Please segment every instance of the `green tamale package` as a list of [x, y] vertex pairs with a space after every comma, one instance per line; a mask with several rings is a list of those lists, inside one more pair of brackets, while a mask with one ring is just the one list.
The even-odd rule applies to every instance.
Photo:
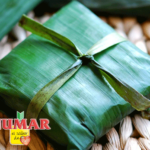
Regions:
[[[143, 0], [107, 0], [99, 1], [101, 0], [77, 0], [93, 11], [100, 15], [102, 14], [107, 15], [105, 14], [113, 15], [117, 15], [134, 16], [149, 17], [150, 9], [150, 1], [146, 0], [145, 1]], [[43, 0], [42, 4], [43, 6], [43, 8], [48, 7], [47, 10], [50, 11], [58, 9], [67, 4], [67, 3], [73, 1], [71, 0], [54, 0], [56, 1], [50, 0]], [[40, 10], [40, 7], [39, 8]]]
[[[101, 137], [114, 126], [118, 123], [127, 115], [134, 111], [133, 107], [127, 102], [115, 91], [115, 87], [111, 86], [108, 81], [109, 77], [106, 79], [102, 72], [95, 67], [98, 63], [109, 72], [122, 81], [127, 84], [140, 93], [148, 98], [150, 94], [150, 57], [128, 41], [124, 41], [94, 55], [95, 62], [92, 64], [87, 62], [82, 64], [76, 73], [56, 91], [44, 106], [38, 115], [38, 120], [41, 118], [49, 118], [51, 130], [43, 130], [39, 131], [45, 139], [51, 142], [51, 140], [61, 146], [65, 149], [72, 150], [74, 149], [85, 150], [90, 148], [93, 142], [97, 141]], [[0, 100], [1, 104], [0, 109], [10, 116], [15, 117], [16, 110], [20, 112], [24, 111], [26, 112], [31, 100], [44, 86], [65, 71], [78, 60], [83, 61], [83, 58], [77, 57], [66, 51], [62, 48], [54, 44], [48, 40], [37, 35], [33, 34], [11, 51], [12, 52], [0, 61]], [[77, 2], [72, 2], [63, 8], [50, 18], [44, 25], [71, 40], [80, 51], [84, 54], [96, 43], [101, 39], [114, 32], [112, 28], [101, 20], [85, 7], [81, 4]]]
[[1, 15], [0, 20], [0, 40], [12, 29], [19, 20], [21, 18], [22, 14], [27, 13], [31, 10], [39, 3], [40, 3], [41, 0], [24, 0], [26, 1], [22, 0], [4, 0], [6, 1], [0, 0], [0, 17]]

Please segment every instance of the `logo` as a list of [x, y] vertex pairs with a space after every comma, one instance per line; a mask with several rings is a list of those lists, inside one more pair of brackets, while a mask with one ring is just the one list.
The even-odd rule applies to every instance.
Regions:
[[30, 136], [30, 131], [31, 129], [38, 130], [50, 130], [51, 128], [49, 126], [49, 120], [44, 118], [39, 119], [39, 122], [40, 126], [38, 125], [37, 120], [33, 118], [31, 119], [30, 120], [29, 127], [27, 124], [27, 119], [24, 118], [24, 111], [20, 113], [17, 110], [17, 118], [15, 119], [10, 118], [6, 119], [0, 118], [0, 129], [3, 128], [5, 130], [10, 130], [10, 144], [15, 145], [27, 145], [29, 144], [31, 139]]

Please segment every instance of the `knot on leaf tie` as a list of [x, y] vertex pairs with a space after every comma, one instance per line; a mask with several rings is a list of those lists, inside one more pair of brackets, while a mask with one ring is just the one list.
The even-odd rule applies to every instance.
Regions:
[[95, 58], [91, 55], [84, 55], [78, 58], [81, 60], [82, 60], [82, 64], [85, 65], [86, 65], [94, 59]]

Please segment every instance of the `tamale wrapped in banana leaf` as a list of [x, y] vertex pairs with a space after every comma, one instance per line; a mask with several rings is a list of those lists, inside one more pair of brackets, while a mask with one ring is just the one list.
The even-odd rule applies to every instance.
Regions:
[[[97, 141], [101, 137], [112, 127], [118, 123], [127, 115], [134, 111], [130, 104], [123, 99], [114, 89], [99, 70], [89, 63], [87, 63], [82, 65], [74, 75], [64, 84], [55, 93], [44, 106], [38, 116], [38, 118], [46, 118], [50, 120], [50, 124], [51, 130], [41, 130], [40, 132], [44, 135], [46, 139], [51, 139], [60, 145], [65, 146], [67, 150], [74, 149], [86, 150], [90, 148], [93, 142]], [[77, 60], [77, 57], [50, 42], [50, 41], [37, 35], [33, 34], [12, 50], [12, 52], [0, 61], [0, 90], [1, 102], [7, 109], [2, 109], [13, 118], [13, 112], [20, 111], [26, 111], [31, 100], [39, 90], [63, 72]], [[88, 49], [101, 39], [106, 36], [114, 32], [112, 28], [101, 20], [84, 6], [78, 2], [74, 1], [63, 8], [50, 18], [44, 25], [71, 40], [82, 53], [86, 53]], [[147, 97], [150, 93], [150, 57], [139, 49], [129, 41], [125, 41], [108, 48], [100, 53], [94, 55], [94, 59], [104, 68], [140, 93]]]
[[[149, 17], [150, 9], [150, 1], [146, 0], [145, 1], [143, 0], [77, 0], [93, 11], [98, 14], [103, 15], [101, 14], [107, 15], [105, 14], [114, 15], [119, 15], [134, 16]], [[42, 5], [44, 10], [46, 6], [47, 8], [48, 6], [47, 10], [49, 11], [53, 11], [62, 7], [68, 3], [72, 1], [73, 0], [54, 0], [56, 1], [50, 0], [43, 0], [42, 4], [41, 4], [39, 7], [40, 10], [41, 6]]]
[[19, 20], [21, 18], [22, 14], [27, 13], [35, 7], [41, 0], [24, 0], [26, 1], [22, 0], [10, 0], [12, 1], [8, 0], [4, 0], [6, 1], [0, 0], [0, 29], [1, 29], [0, 32], [0, 40], [2, 39], [4, 35], [8, 33]]

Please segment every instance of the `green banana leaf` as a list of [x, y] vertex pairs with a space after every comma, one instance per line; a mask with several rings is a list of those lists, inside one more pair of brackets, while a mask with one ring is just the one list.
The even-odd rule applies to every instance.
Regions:
[[0, 0], [0, 41], [3, 37], [3, 36], [7, 34], [19, 20], [21, 18], [22, 14], [26, 13], [33, 9], [41, 0]]
[[[77, 0], [80, 2], [90, 9], [98, 14], [103, 15], [101, 14], [107, 15], [105, 14], [114, 15], [123, 15], [136, 16], [149, 17], [150, 11], [150, 1], [148, 0]], [[54, 0], [56, 1], [50, 0], [44, 0], [41, 5], [43, 6], [43, 9], [45, 9], [45, 7], [49, 6], [49, 8], [47, 8], [48, 11], [53, 11], [58, 9], [67, 4], [67, 3], [73, 1], [71, 0]], [[41, 8], [41, 6], [38, 7]]]
[[[127, 115], [134, 111], [130, 104], [118, 95], [103, 76], [100, 71], [90, 64], [86, 64], [81, 66], [75, 74], [50, 98], [41, 111], [38, 118], [49, 118], [51, 130], [43, 130], [39, 131], [45, 138], [47, 140], [51, 139], [67, 149], [78, 149], [82, 150], [89, 149], [93, 142], [97, 141], [102, 136], [112, 127], [118, 123]], [[26, 111], [31, 100], [39, 90], [63, 72], [70, 66], [75, 63], [77, 58], [61, 48], [51, 43], [50, 41], [33, 34], [15, 48], [12, 51], [12, 52], [0, 61], [0, 94], [1, 109], [10, 116], [15, 117], [15, 111]], [[90, 11], [81, 4], [77, 2], [73, 2], [63, 8], [47, 21], [44, 25], [70, 39], [81, 52], [85, 54], [90, 47], [91, 47], [102, 38], [109, 34], [115, 32], [112, 28], [102, 21]], [[94, 58], [101, 66], [145, 96], [150, 95], [150, 57], [135, 46], [130, 42], [126, 41], [111, 47], [104, 51], [95, 55]]]

